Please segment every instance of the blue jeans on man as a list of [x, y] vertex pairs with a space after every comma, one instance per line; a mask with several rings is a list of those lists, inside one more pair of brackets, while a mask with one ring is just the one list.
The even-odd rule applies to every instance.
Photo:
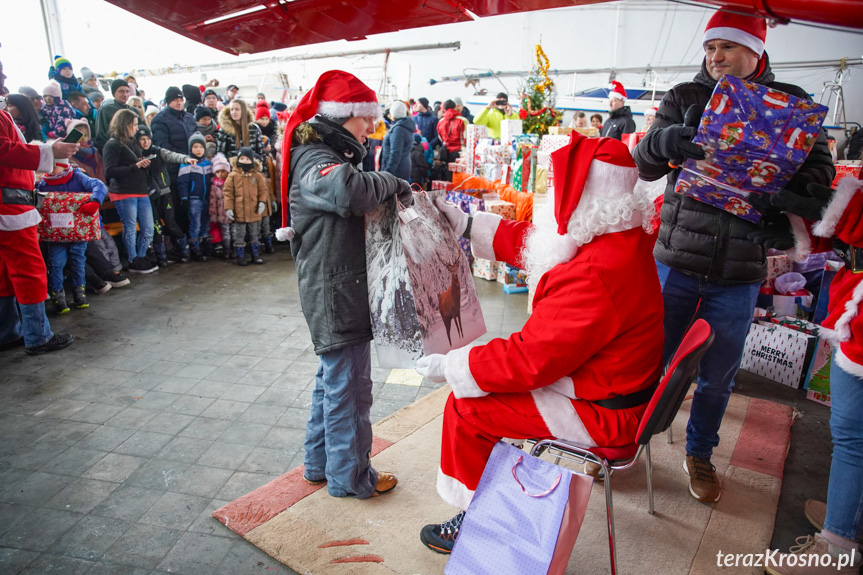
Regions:
[[[146, 258], [148, 248], [153, 239], [155, 226], [151, 202], [147, 196], [117, 200], [113, 202], [123, 225], [122, 240], [130, 262], [136, 258]], [[135, 230], [140, 226], [140, 234]]]
[[752, 319], [760, 283], [749, 284], [721, 285], [677, 271], [657, 261], [657, 267], [663, 295], [665, 313], [664, 318], [665, 343], [662, 363], [667, 364], [692, 322], [700, 317], [709, 323], [714, 333], [714, 341], [698, 365], [697, 388], [693, 396], [687, 431], [686, 454], [699, 458], [710, 459], [713, 450], [719, 443], [719, 430], [742, 358], [746, 339]]
[[365, 499], [375, 492], [378, 477], [370, 462], [372, 442], [372, 431], [370, 413], [372, 402], [372, 391], [370, 343], [368, 342], [321, 354], [310, 413], [306, 428], [305, 453], [305, 478], [314, 481], [326, 479], [330, 495], [337, 497], [354, 496]]
[[85, 286], [86, 253], [88, 242], [71, 242], [65, 243], [54, 242], [47, 244], [46, 249], [48, 268], [48, 287], [50, 294], [63, 291], [64, 269], [68, 260], [70, 262], [70, 276], [74, 286]]

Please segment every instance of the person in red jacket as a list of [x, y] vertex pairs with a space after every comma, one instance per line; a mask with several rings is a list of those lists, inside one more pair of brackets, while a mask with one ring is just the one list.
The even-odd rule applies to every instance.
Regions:
[[443, 118], [437, 123], [437, 131], [441, 141], [446, 148], [448, 152], [449, 161], [451, 162], [457, 159], [464, 144], [467, 121], [464, 117], [460, 116], [453, 100], [447, 100], [443, 106], [445, 111]]
[[[8, 113], [0, 110], [0, 236], [0, 351], [22, 346], [29, 355], [36, 355], [64, 348], [72, 343], [73, 337], [67, 334], [53, 334], [46, 316], [44, 302], [47, 296], [47, 273], [38, 242], [37, 225], [42, 219], [35, 207], [34, 186], [34, 170], [49, 172], [53, 169], [54, 159], [70, 158], [78, 150], [78, 145], [56, 141], [52, 144], [28, 145]], [[6, 77], [0, 61], [0, 94], [4, 91]]]
[[451, 204], [437, 202], [457, 235], [470, 236], [474, 256], [504, 262], [526, 269], [535, 292], [533, 312], [521, 331], [478, 347], [456, 349], [444, 355], [432, 355], [419, 359], [416, 370], [434, 383], [448, 382], [453, 391], [444, 410], [442, 448], [436, 489], [444, 500], [463, 511], [448, 521], [423, 527], [420, 540], [435, 552], [449, 553], [493, 447], [502, 438], [559, 438], [586, 446], [623, 446], [633, 444], [639, 423], [661, 373], [663, 341], [663, 304], [658, 276], [652, 253], [655, 237], [652, 233], [653, 202], [645, 195], [633, 193], [638, 172], [626, 146], [616, 139], [587, 137], [573, 131], [569, 145], [553, 153], [555, 196], [553, 218], [538, 211], [535, 224], [505, 220], [492, 213], [478, 213], [472, 218]]
[[[828, 316], [822, 323], [824, 335], [830, 340], [834, 351], [830, 368], [831, 406], [830, 428], [834, 447], [829, 478], [827, 503], [809, 500], [804, 505], [807, 518], [820, 529], [819, 534], [798, 538], [798, 546], [791, 551], [797, 556], [794, 567], [783, 554], [776, 557], [778, 565], [766, 566], [769, 575], [785, 575], [858, 574], [862, 562], [859, 543], [863, 526], [863, 181], [847, 175], [839, 183], [813, 232], [816, 237], [833, 239], [834, 250], [846, 263], [833, 280], [829, 293]], [[807, 189], [811, 198], [787, 202], [782, 207], [790, 213], [811, 218], [811, 207], [818, 207], [818, 199], [833, 192], [825, 186], [810, 183]]]

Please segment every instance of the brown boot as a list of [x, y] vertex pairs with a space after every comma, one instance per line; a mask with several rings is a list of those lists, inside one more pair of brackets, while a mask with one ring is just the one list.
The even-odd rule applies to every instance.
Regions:
[[718, 501], [721, 495], [721, 487], [715, 472], [715, 466], [712, 465], [709, 458], [699, 458], [691, 456], [686, 456], [683, 466], [685, 472], [689, 475], [690, 479], [689, 491], [693, 497], [702, 502], [711, 503]]
[[370, 497], [374, 497], [388, 493], [396, 487], [398, 480], [394, 474], [390, 472], [378, 471], [378, 478], [376, 488]]

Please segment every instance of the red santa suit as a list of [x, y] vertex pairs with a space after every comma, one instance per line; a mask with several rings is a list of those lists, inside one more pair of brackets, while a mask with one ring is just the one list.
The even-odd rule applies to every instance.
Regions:
[[[42, 219], [33, 205], [14, 204], [0, 196], [0, 297], [14, 296], [21, 305], [42, 303], [47, 298], [47, 277], [45, 265], [38, 244], [37, 225]], [[34, 170], [49, 172], [53, 169], [53, 156], [50, 145], [28, 145], [23, 136], [7, 112], [0, 110], [0, 188], [30, 191], [34, 190]]]
[[[837, 364], [848, 373], [863, 378], [863, 314], [860, 309], [863, 304], [863, 272], [856, 273], [844, 266], [838, 273], [831, 284], [828, 307], [828, 315], [822, 325], [833, 332], [829, 333], [834, 344], [838, 346], [835, 359]], [[835, 237], [852, 247], [863, 248], [863, 181], [847, 175], [839, 183], [833, 198], [825, 210], [822, 220], [813, 228], [816, 236], [827, 238]], [[859, 261], [858, 266], [863, 265], [863, 261]]]
[[[631, 394], [651, 386], [660, 377], [663, 342], [663, 299], [652, 253], [655, 237], [644, 230], [653, 208], [651, 199], [635, 202], [633, 192], [638, 172], [625, 145], [616, 139], [588, 139], [574, 132], [569, 146], [553, 153], [555, 179], [555, 224], [546, 227], [546, 235], [557, 239], [550, 244], [539, 240], [539, 226], [507, 220], [490, 213], [478, 213], [472, 222], [471, 241], [475, 256], [527, 268], [536, 287], [532, 314], [521, 331], [478, 347], [454, 350], [442, 358], [444, 374], [453, 391], [445, 407], [441, 458], [437, 487], [444, 501], [466, 510], [495, 443], [502, 438], [561, 438], [586, 446], [625, 446], [633, 443], [645, 405], [612, 411], [591, 402]], [[532, 254], [556, 252], [557, 258], [538, 271], [531, 263]]]

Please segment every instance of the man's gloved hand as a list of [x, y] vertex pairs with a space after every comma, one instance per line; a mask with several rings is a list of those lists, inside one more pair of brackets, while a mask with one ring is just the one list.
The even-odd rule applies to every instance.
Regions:
[[99, 202], [94, 200], [83, 204], [80, 208], [80, 212], [86, 215], [92, 216], [98, 212], [100, 206]]
[[[821, 220], [823, 210], [830, 201], [833, 195], [833, 188], [810, 182], [805, 188], [801, 185], [794, 186], [789, 185], [772, 196], [771, 203], [774, 208], [800, 216], [806, 220], [815, 221]], [[788, 184], [794, 184], [793, 180]]]
[[466, 229], [469, 218], [468, 214], [462, 211], [459, 207], [452, 203], [446, 201], [445, 196], [438, 196], [435, 200], [435, 205], [443, 214], [447, 219], [456, 236], [462, 236]]
[[704, 150], [696, 144], [692, 143], [692, 139], [696, 135], [701, 116], [703, 112], [703, 108], [697, 105], [692, 105], [686, 111], [683, 124], [676, 124], [661, 129], [657, 136], [656, 147], [661, 156], [674, 165], [680, 165], [684, 159], [690, 158], [698, 160], [705, 158]]
[[407, 207], [413, 205], [413, 192], [409, 183], [405, 180], [400, 180], [399, 190], [396, 193], [398, 201], [402, 206]]
[[759, 223], [759, 229], [746, 235], [748, 240], [767, 249], [786, 250], [793, 248], [795, 245], [795, 240], [790, 221], [787, 216], [774, 210], [764, 215], [764, 217]]
[[446, 383], [443, 360], [445, 356], [441, 354], [432, 354], [430, 355], [421, 357], [417, 362], [415, 370], [432, 383]]
[[771, 204], [771, 194], [755, 192], [751, 192], [745, 197], [746, 201], [752, 205], [759, 213], [764, 214], [770, 213], [776, 211]]
[[226, 215], [229, 220], [233, 222], [234, 220], [235, 222], [235, 215], [233, 210], [229, 209], [227, 210], [226, 211]]
[[266, 204], [263, 202], [259, 202], [258, 205], [257, 214], [262, 214], [266, 209]]

